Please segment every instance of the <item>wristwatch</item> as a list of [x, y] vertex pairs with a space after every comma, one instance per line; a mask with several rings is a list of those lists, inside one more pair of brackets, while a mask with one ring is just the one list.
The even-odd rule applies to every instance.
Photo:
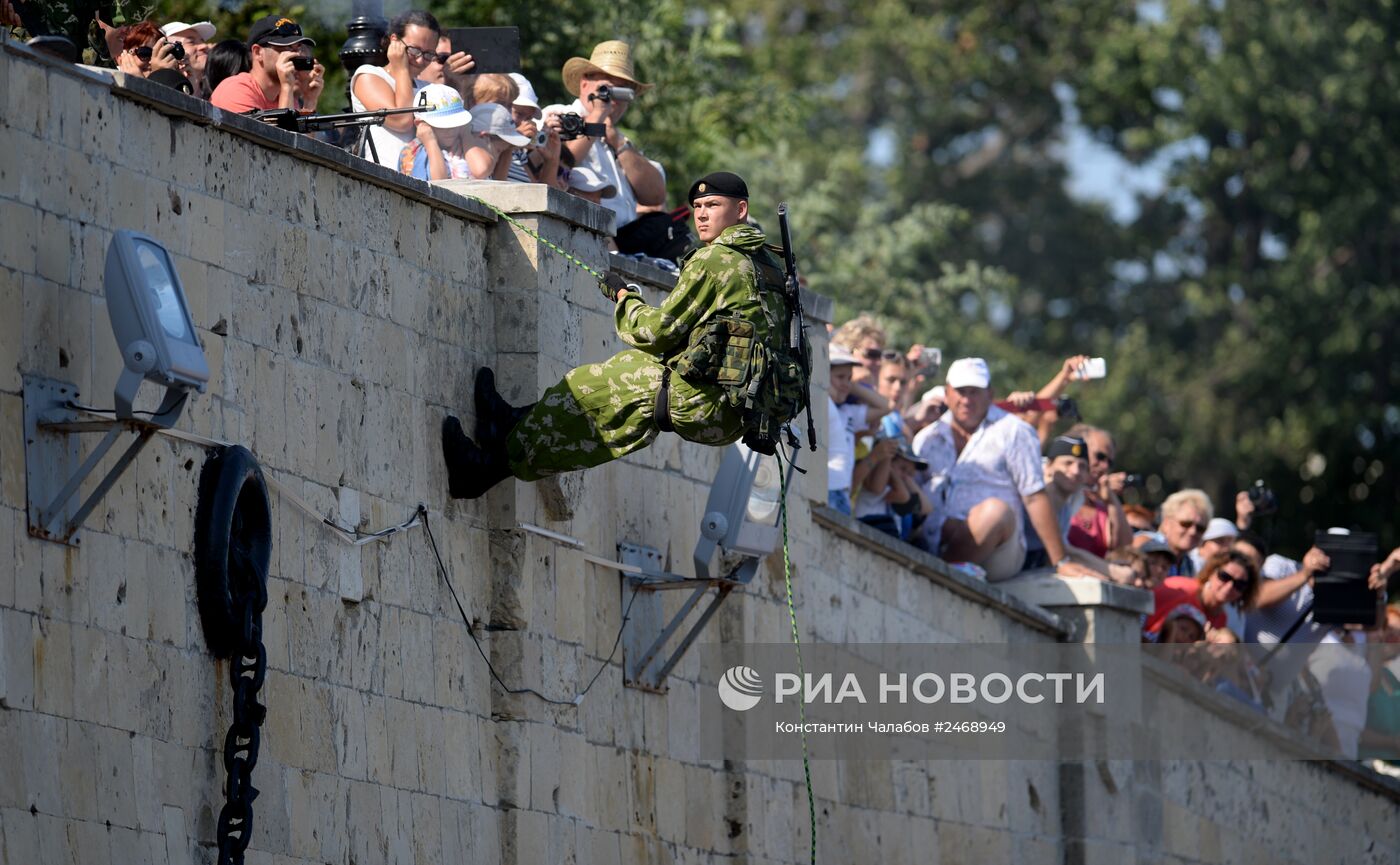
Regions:
[[1053, 567], [1058, 570], [1059, 567], [1067, 562], [1071, 562], [1071, 558], [1067, 553], [1054, 563]]

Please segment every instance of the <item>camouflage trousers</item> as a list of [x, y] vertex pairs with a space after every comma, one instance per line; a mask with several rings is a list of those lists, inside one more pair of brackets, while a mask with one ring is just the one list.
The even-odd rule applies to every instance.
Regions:
[[[617, 459], [651, 444], [660, 432], [655, 422], [656, 398], [666, 369], [658, 357], [630, 348], [603, 362], [583, 365], [571, 370], [559, 383], [546, 390], [534, 408], [514, 427], [506, 445], [510, 468], [515, 477], [530, 481], [558, 473], [590, 468]], [[676, 433], [688, 440], [716, 446], [737, 442], [743, 432], [742, 417], [726, 402], [723, 388], [717, 385], [694, 385], [673, 374], [670, 380], [669, 414]]]

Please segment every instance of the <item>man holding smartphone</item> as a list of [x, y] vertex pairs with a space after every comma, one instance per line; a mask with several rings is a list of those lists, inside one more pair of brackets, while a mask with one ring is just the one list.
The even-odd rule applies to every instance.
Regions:
[[252, 62], [252, 70], [229, 77], [221, 82], [209, 99], [215, 107], [236, 113], [283, 108], [291, 108], [303, 113], [314, 113], [324, 84], [324, 67], [310, 54], [315, 42], [304, 35], [299, 25], [291, 18], [270, 14], [251, 26], [248, 40]]

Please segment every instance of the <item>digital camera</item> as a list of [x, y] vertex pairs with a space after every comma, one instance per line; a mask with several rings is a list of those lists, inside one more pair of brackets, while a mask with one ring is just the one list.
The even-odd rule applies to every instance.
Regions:
[[558, 114], [561, 123], [559, 132], [561, 140], [573, 140], [581, 136], [596, 137], [602, 137], [605, 133], [605, 125], [601, 123], [586, 123], [580, 114], [571, 112]]
[[1278, 502], [1276, 494], [1262, 479], [1258, 479], [1246, 492], [1255, 510], [1255, 514], [1259, 516], [1268, 516], [1278, 511]]
[[636, 96], [636, 91], [632, 88], [613, 86], [605, 83], [599, 85], [588, 97], [589, 101], [622, 102], [632, 102]]

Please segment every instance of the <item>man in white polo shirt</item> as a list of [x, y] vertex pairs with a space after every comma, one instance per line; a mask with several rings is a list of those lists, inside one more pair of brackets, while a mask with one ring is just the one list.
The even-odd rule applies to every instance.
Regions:
[[961, 358], [949, 365], [946, 382], [947, 412], [915, 437], [914, 450], [930, 466], [922, 477], [936, 510], [923, 524], [922, 541], [925, 548], [951, 562], [969, 562], [984, 569], [990, 582], [1008, 579], [1019, 571], [1027, 553], [1021, 517], [1023, 507], [1052, 564], [1065, 576], [1094, 576], [1089, 570], [1067, 558], [1062, 531], [1045, 490], [1039, 440], [1034, 427], [992, 404], [991, 375], [982, 358]]

